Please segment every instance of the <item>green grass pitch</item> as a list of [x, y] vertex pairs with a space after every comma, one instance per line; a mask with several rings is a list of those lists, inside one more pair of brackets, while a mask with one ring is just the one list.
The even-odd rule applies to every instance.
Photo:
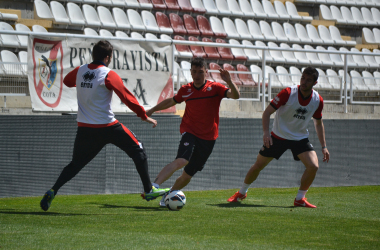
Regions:
[[311, 188], [307, 195], [309, 201], [319, 207], [315, 209], [292, 207], [297, 188], [250, 188], [247, 199], [240, 203], [229, 204], [226, 200], [237, 190], [199, 191], [185, 192], [188, 202], [181, 211], [177, 212], [158, 207], [158, 200], [148, 202], [141, 199], [140, 194], [114, 195], [86, 195], [56, 196], [48, 212], [43, 212], [39, 206], [40, 197], [4, 198], [0, 199], [0, 249], [212, 249], [380, 249], [380, 186], [362, 186], [354, 187]]

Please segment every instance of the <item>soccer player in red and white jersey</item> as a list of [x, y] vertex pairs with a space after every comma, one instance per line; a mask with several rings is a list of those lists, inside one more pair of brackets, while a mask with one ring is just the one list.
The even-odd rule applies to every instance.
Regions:
[[117, 73], [108, 68], [112, 58], [113, 46], [107, 41], [100, 41], [94, 45], [92, 55], [94, 62], [80, 66], [68, 73], [64, 79], [64, 84], [68, 87], [76, 87], [77, 91], [78, 109], [77, 117], [78, 127], [73, 152], [72, 160], [63, 170], [53, 186], [50, 190], [46, 192], [40, 203], [41, 208], [46, 212], [49, 208], [52, 201], [60, 188], [77, 174], [86, 165], [97, 155], [106, 144], [111, 143], [115, 145], [128, 154], [133, 160], [142, 182], [143, 183], [145, 199], [150, 200], [166, 193], [170, 189], [157, 189], [153, 188], [148, 171], [147, 157], [143, 145], [132, 132], [116, 119], [111, 109], [111, 99], [114, 91], [125, 105], [137, 114], [144, 121], [153, 124], [153, 128], [157, 125], [157, 121], [147, 116], [144, 109], [130, 91], [125, 87], [123, 82]]
[[[314, 120], [314, 124], [318, 138], [322, 147], [323, 161], [328, 163], [330, 156], [329, 152], [326, 146], [324, 126], [322, 120], [323, 99], [317, 92], [313, 90], [313, 86], [317, 84], [317, 80], [319, 75], [317, 70], [311, 67], [307, 67], [302, 74], [299, 86], [292, 86], [282, 90], [272, 101], [263, 113], [262, 117], [263, 135], [263, 145], [257, 157], [255, 164], [251, 167], [246, 175], [242, 188], [227, 200], [229, 202], [237, 202], [246, 198], [248, 189], [251, 183], [255, 181], [261, 171], [275, 158], [278, 160], [287, 149], [291, 149], [294, 159], [297, 161], [301, 160], [306, 168], [301, 179], [300, 187], [297, 195], [294, 201], [294, 206], [314, 208], [317, 206], [311, 204], [306, 200], [305, 195], [312, 183], [319, 167], [317, 155], [308, 139], [308, 134], [307, 126], [312, 117]], [[271, 133], [269, 133], [270, 114], [276, 112]]]
[[[178, 150], [176, 159], [164, 167], [158, 175], [153, 184], [157, 188], [164, 182], [171, 177], [174, 172], [184, 167], [183, 173], [175, 182], [171, 189], [174, 190], [179, 190], [185, 187], [190, 181], [197, 171], [201, 171], [208, 158], [212, 152], [215, 142], [218, 136], [219, 114], [219, 109], [221, 101], [224, 97], [235, 99], [240, 98], [240, 93], [235, 85], [232, 81], [228, 71], [221, 69], [219, 70], [223, 80], [228, 84], [229, 88], [220, 83], [206, 80], [207, 70], [204, 58], [194, 58], [191, 63], [191, 75], [194, 81], [181, 87], [173, 98], [168, 98], [146, 112], [148, 117], [157, 111], [166, 109], [184, 101], [187, 103], [180, 127], [180, 132], [182, 135]], [[165, 206], [163, 201], [164, 196], [160, 203], [161, 206]]]

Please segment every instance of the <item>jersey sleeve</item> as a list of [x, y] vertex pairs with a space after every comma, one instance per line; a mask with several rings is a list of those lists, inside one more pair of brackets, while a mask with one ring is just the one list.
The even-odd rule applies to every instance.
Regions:
[[135, 97], [125, 86], [122, 80], [119, 75], [115, 72], [111, 70], [108, 74], [105, 81], [105, 84], [108, 89], [113, 90], [124, 104], [134, 112], [138, 115], [137, 116], [145, 120], [147, 119], [147, 116], [145, 110], [139, 103]]
[[226, 86], [220, 83], [216, 83], [218, 84], [214, 86], [217, 86], [218, 94], [221, 98], [227, 97], [227, 91], [231, 88], [229, 88]]
[[77, 73], [79, 69], [79, 66], [77, 67], [73, 70], [68, 73], [65, 77], [63, 81], [63, 82], [66, 86], [71, 88], [72, 87], [76, 87], [76, 81]]
[[180, 103], [184, 101], [182, 97], [183, 94], [184, 96], [185, 88], [182, 86], [178, 91], [176, 95], [172, 97], [174, 98], [173, 99], [176, 103]]
[[319, 96], [320, 100], [319, 106], [313, 115], [313, 118], [318, 120], [321, 119], [322, 119], [322, 112], [324, 104], [322, 96]]
[[291, 91], [291, 90], [289, 87], [284, 89], [271, 101], [270, 105], [277, 110], [279, 108], [283, 105], [285, 105], [289, 98]]

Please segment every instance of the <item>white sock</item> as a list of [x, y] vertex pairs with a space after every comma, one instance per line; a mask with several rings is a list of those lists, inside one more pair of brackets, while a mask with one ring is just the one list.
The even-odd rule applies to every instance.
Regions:
[[304, 198], [305, 198], [305, 196], [308, 190], [298, 190], [297, 197], [296, 195], [296, 200], [300, 200]]
[[245, 194], [246, 194], [249, 188], [250, 184], [247, 184], [243, 182], [242, 188], [239, 190], [239, 193], [244, 195]]
[[157, 183], [152, 183], [152, 184], [155, 188], [159, 188], [160, 185], [156, 184]]

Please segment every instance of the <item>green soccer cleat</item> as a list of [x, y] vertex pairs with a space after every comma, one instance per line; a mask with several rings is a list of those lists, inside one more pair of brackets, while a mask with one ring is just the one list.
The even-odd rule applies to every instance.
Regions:
[[147, 193], [143, 193], [141, 194], [142, 198], [148, 201], [153, 200], [160, 196], [162, 196], [166, 193], [170, 191], [170, 188], [163, 188], [165, 189], [156, 188], [152, 186], [152, 188], [151, 192]]
[[52, 202], [55, 197], [54, 192], [54, 190], [50, 189], [51, 190], [47, 191], [40, 202], [40, 207], [41, 205], [42, 210], [47, 211], [49, 208]]

